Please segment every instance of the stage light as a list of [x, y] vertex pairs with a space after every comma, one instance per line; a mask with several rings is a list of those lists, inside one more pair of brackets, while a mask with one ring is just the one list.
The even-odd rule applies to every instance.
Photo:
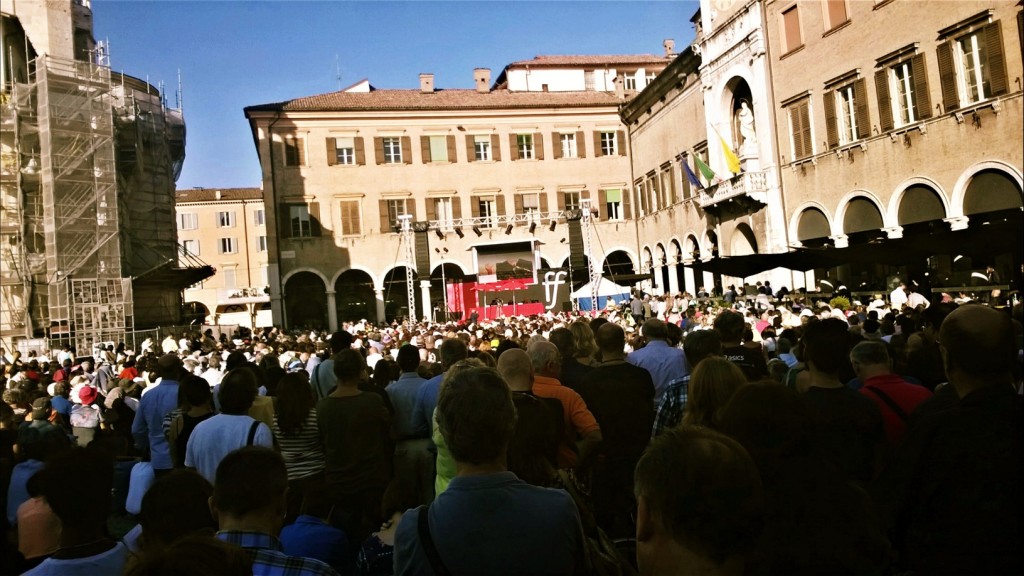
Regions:
[[479, 237], [480, 236], [482, 236], [482, 232], [478, 226], [473, 226], [472, 229], [475, 234]]
[[458, 237], [460, 238], [464, 238], [464, 233], [462, 229], [462, 227], [456, 227], [454, 230]]
[[508, 225], [505, 232], [506, 235], [510, 235], [512, 232], [514, 227], [513, 224], [508, 224]]
[[532, 234], [534, 233], [537, 226], [536, 222], [531, 222], [530, 226], [529, 227], [529, 233]]
[[445, 236], [443, 232], [442, 232], [440, 228], [435, 228], [435, 233], [436, 235], [439, 239], [443, 240]]
[[557, 220], [552, 219], [549, 226], [549, 231], [554, 232], [557, 226]]

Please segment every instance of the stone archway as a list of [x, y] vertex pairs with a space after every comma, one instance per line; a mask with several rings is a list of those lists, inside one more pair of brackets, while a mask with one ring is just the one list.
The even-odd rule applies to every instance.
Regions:
[[731, 236], [730, 243], [730, 256], [745, 256], [758, 253], [758, 243], [755, 234], [749, 225], [745, 223], [741, 223], [736, 226]]
[[965, 190], [963, 202], [963, 211], [965, 216], [977, 215], [1008, 210], [1020, 210], [1023, 204], [1021, 187], [1007, 174], [1001, 170], [991, 169], [985, 169], [973, 175]]
[[450, 287], [453, 283], [462, 282], [465, 278], [465, 273], [459, 264], [452, 262], [444, 262], [435, 266], [431, 272], [431, 286], [430, 290], [432, 302], [432, 309], [441, 312], [436, 316], [439, 321], [452, 316], [450, 314], [446, 315], [446, 310], [449, 314], [453, 307], [449, 299], [452, 295], [451, 289], [446, 296], [446, 287]]
[[628, 253], [622, 250], [617, 250], [609, 253], [605, 259], [602, 268], [602, 275], [614, 281], [618, 276], [627, 275], [632, 275], [636, 273], [634, 264]]
[[349, 269], [340, 274], [337, 278], [334, 285], [338, 326], [342, 326], [344, 322], [376, 318], [376, 297], [374, 292], [373, 281], [369, 274], [364, 271], [355, 269]]
[[945, 204], [939, 194], [935, 189], [923, 184], [913, 184], [905, 189], [900, 199], [897, 214], [897, 222], [900, 227], [945, 219], [947, 215]]
[[817, 208], [813, 207], [807, 207], [800, 214], [797, 221], [797, 239], [802, 245], [812, 247], [817, 247], [825, 244], [829, 241], [831, 233], [831, 226], [827, 217], [824, 212]]
[[[415, 309], [410, 315], [406, 269], [404, 264], [393, 268], [386, 273], [382, 283], [385, 313], [385, 321], [391, 321], [406, 318], [414, 318], [418, 315]], [[414, 275], [414, 298], [419, 296], [419, 287]]]
[[300, 271], [290, 276], [285, 283], [285, 305], [287, 312], [288, 328], [307, 328], [319, 330], [324, 330], [327, 326], [327, 303], [326, 288], [323, 278], [314, 272]]

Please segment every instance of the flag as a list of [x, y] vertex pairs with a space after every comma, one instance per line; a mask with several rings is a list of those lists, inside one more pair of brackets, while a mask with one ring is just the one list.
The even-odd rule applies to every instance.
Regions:
[[704, 189], [703, 185], [690, 167], [687, 160], [685, 156], [681, 155], [680, 160], [683, 166], [686, 175], [688, 180], [695, 186], [700, 189]]
[[727, 144], [723, 137], [719, 134], [719, 138], [722, 146], [724, 156], [726, 160], [728, 170], [734, 174], [738, 174], [741, 172], [740, 161], [736, 154], [731, 149]]
[[698, 155], [694, 154], [695, 165], [704, 177], [709, 184], [713, 182], [716, 177], [715, 172], [706, 164], [702, 161]]

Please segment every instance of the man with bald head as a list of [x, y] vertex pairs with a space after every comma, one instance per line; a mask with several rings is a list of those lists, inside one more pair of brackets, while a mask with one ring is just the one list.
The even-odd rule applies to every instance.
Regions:
[[982, 305], [966, 305], [950, 313], [940, 327], [939, 340], [945, 371], [960, 400], [953, 408], [926, 416], [912, 426], [892, 462], [875, 484], [875, 497], [892, 532], [894, 547], [901, 554], [898, 568], [924, 574], [1024, 574], [1024, 554], [1019, 542], [1024, 541], [1024, 491], [1024, 457], [1022, 443], [1024, 415], [1022, 400], [1014, 388], [1013, 370], [1016, 356], [1012, 326], [1008, 316]]
[[668, 332], [665, 322], [653, 318], [644, 322], [642, 329], [642, 335], [647, 343], [643, 347], [630, 353], [626, 359], [627, 362], [645, 369], [651, 374], [655, 388], [655, 403], [660, 402], [666, 389], [672, 381], [683, 377], [689, 373], [683, 351], [668, 344]]
[[557, 347], [548, 341], [538, 341], [531, 344], [527, 350], [534, 372], [532, 391], [539, 398], [553, 398], [560, 401], [562, 405], [565, 435], [559, 451], [558, 463], [560, 468], [574, 468], [586, 460], [599, 446], [602, 440], [600, 426], [580, 395], [576, 392], [562, 385], [558, 380], [561, 368], [561, 358]]
[[162, 475], [170, 472], [173, 468], [173, 463], [168, 442], [163, 430], [163, 418], [177, 407], [179, 390], [178, 382], [182, 369], [182, 362], [176, 353], [169, 353], [160, 357], [157, 362], [157, 371], [160, 381], [151, 391], [142, 397], [132, 425], [132, 432], [137, 447], [144, 452], [148, 450], [151, 463], [156, 475]]
[[535, 447], [544, 453], [553, 468], [558, 466], [557, 452], [563, 437], [564, 424], [562, 402], [553, 398], [540, 398], [532, 392], [534, 376], [533, 365], [527, 352], [519, 348], [512, 348], [502, 353], [497, 360], [497, 370], [512, 391], [513, 401], [517, 409], [517, 434], [521, 426], [527, 426], [534, 430], [545, 430], [544, 436], [547, 440], [544, 445]]

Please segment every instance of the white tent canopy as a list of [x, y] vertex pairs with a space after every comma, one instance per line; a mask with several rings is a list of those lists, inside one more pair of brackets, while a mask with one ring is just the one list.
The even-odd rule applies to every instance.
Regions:
[[[599, 281], [597, 289], [597, 296], [617, 296], [630, 294], [631, 288], [621, 286], [603, 277]], [[572, 293], [570, 298], [589, 298], [593, 296], [591, 286], [592, 283], [588, 283]]]

